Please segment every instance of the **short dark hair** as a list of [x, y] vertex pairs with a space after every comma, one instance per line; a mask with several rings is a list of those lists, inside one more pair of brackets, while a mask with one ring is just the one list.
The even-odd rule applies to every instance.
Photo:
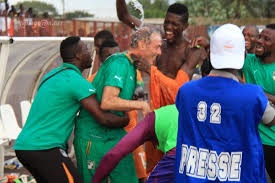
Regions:
[[96, 40], [100, 39], [109, 40], [114, 40], [113, 34], [109, 31], [107, 30], [102, 30], [97, 33], [96, 34], [94, 38]]
[[265, 26], [267, 27], [266, 28], [275, 30], [275, 24], [269, 24]]
[[119, 47], [118, 43], [114, 40], [107, 40], [103, 42], [99, 49], [99, 56], [102, 57], [103, 56], [102, 53], [103, 55], [103, 50], [104, 48], [108, 48]]
[[255, 33], [259, 34], [259, 28], [255, 25], [246, 25], [243, 29], [244, 32], [244, 29], [248, 28], [252, 28], [257, 32]]
[[187, 6], [183, 5], [185, 4], [178, 3], [175, 3], [171, 4], [168, 8], [167, 12], [172, 13], [178, 15], [182, 17], [182, 21], [185, 23], [189, 22], [188, 21], [189, 15]]
[[70, 59], [74, 58], [78, 50], [77, 49], [78, 42], [80, 41], [80, 37], [78, 36], [70, 36], [72, 37], [68, 37], [61, 42], [60, 47], [60, 53], [61, 57], [63, 60], [63, 62], [65, 62], [69, 59]]

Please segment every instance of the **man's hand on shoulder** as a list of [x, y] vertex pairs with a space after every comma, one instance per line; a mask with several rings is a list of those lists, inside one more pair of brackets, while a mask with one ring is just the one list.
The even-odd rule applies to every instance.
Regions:
[[139, 70], [145, 72], [150, 75], [151, 69], [151, 65], [145, 61], [137, 60], [135, 60], [134, 63], [135, 67]]
[[142, 111], [144, 118], [150, 111], [151, 113], [151, 109], [149, 103], [144, 101], [140, 101], [143, 103], [142, 107]]

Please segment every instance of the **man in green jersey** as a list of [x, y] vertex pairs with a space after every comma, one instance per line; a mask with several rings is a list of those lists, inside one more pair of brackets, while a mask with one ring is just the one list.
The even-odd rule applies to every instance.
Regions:
[[64, 63], [59, 67], [54, 69], [44, 76], [42, 80], [30, 110], [26, 123], [23, 128], [16, 141], [14, 147], [17, 156], [19, 160], [29, 172], [33, 175], [37, 182], [64, 183], [74, 182], [77, 183], [82, 183], [83, 181], [76, 168], [66, 153], [67, 149], [67, 144], [74, 126], [75, 120], [80, 107], [85, 108], [89, 115], [93, 115], [98, 122], [109, 127], [122, 127], [127, 125], [129, 117], [120, 117], [111, 113], [102, 111], [95, 95], [96, 89], [83, 77], [81, 72], [85, 69], [90, 67], [92, 62], [91, 55], [86, 44], [77, 37], [69, 37], [61, 42], [60, 49], [60, 53]]
[[[269, 100], [274, 106], [275, 102], [275, 24], [269, 24], [260, 34], [256, 47], [255, 54], [247, 54], [244, 65], [243, 70], [246, 83], [251, 83], [260, 85], [263, 89]], [[275, 149], [275, 126], [270, 127], [260, 124], [258, 129], [259, 129], [260, 134], [264, 149], [265, 157], [266, 168], [268, 173], [272, 180], [272, 182], [275, 182], [275, 155], [274, 157]]]
[[[121, 115], [121, 111], [138, 110], [142, 110], [143, 114], [149, 113], [150, 109], [149, 105], [146, 101], [131, 100], [133, 96], [136, 86], [136, 69], [133, 63], [133, 57], [148, 61], [152, 63], [161, 52], [161, 48], [162, 40], [159, 31], [148, 27], [143, 27], [133, 33], [131, 40], [131, 46], [128, 51], [114, 54], [104, 61], [98, 71], [92, 83], [95, 87], [97, 91], [97, 98], [101, 103], [101, 108], [105, 110], [112, 110], [116, 115]], [[102, 157], [127, 133], [123, 128], [110, 129], [98, 123], [85, 109], [82, 109], [76, 124], [74, 144], [76, 155], [78, 168], [84, 178], [84, 182], [88, 183], [91, 181], [97, 166]], [[134, 183], [138, 180], [136, 175], [132, 156], [130, 155], [122, 160], [110, 175], [109, 178], [112, 183]]]

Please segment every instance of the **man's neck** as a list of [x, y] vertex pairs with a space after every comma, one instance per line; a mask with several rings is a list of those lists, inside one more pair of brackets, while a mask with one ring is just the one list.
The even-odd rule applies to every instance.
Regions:
[[76, 66], [82, 73], [84, 70], [78, 63], [79, 62], [71, 61], [65, 61], [67, 62], [63, 62], [66, 63], [71, 64]]
[[215, 76], [219, 76], [227, 78], [230, 78], [236, 81], [239, 81], [238, 76], [238, 70], [234, 69], [223, 69], [219, 70], [213, 69], [211, 70], [209, 75], [212, 76], [210, 75]]

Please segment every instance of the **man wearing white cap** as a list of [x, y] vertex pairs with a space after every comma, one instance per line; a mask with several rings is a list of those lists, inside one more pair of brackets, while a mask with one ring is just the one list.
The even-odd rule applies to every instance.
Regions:
[[211, 38], [210, 49], [210, 57], [213, 68], [209, 75], [200, 80], [188, 82], [180, 88], [176, 100], [176, 106], [179, 112], [176, 160], [176, 183], [184, 182], [189, 183], [224, 182], [261, 183], [266, 183], [265, 167], [263, 151], [257, 127], [261, 120], [267, 125], [275, 125], [275, 109], [271, 107], [262, 89], [258, 86], [249, 84], [245, 85], [238, 82], [237, 75], [237, 70], [242, 68], [244, 63], [245, 49], [245, 41], [241, 31], [236, 25], [230, 24], [225, 24], [216, 30]]

